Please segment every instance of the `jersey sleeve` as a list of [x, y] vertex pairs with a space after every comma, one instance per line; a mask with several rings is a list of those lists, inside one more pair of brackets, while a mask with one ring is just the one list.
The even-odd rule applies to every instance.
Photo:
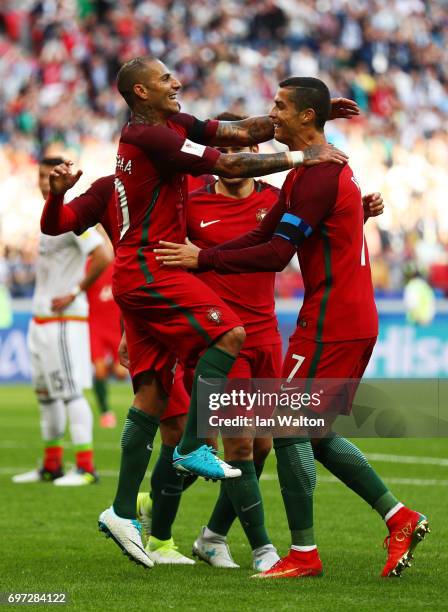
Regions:
[[343, 166], [332, 163], [323, 163], [309, 168], [293, 185], [289, 200], [289, 207], [282, 216], [274, 234], [287, 240], [297, 248], [314, 230], [318, 225], [334, 208], [337, 198], [340, 172]]
[[90, 228], [84, 232], [79, 236], [74, 235], [74, 239], [76, 242], [78, 247], [82, 253], [86, 255], [90, 254], [93, 250], [102, 244], [104, 244], [104, 240], [96, 229]]
[[178, 134], [175, 130], [165, 126], [134, 125], [122, 133], [122, 141], [141, 148], [156, 166], [160, 168], [162, 172], [168, 168], [173, 171], [190, 174], [196, 176], [212, 172], [220, 153], [218, 150], [193, 141]]
[[78, 232], [79, 228], [79, 223], [76, 214], [66, 206], [64, 204], [62, 195], [57, 195], [50, 193], [45, 203], [40, 222], [41, 231], [45, 234], [55, 236], [71, 231]]
[[202, 121], [191, 115], [184, 113], [179, 113], [174, 120], [184, 126], [187, 132], [188, 138], [197, 143], [207, 145], [212, 142], [216, 134], [219, 124], [219, 120], [208, 120]]
[[258, 227], [242, 236], [217, 247], [200, 250], [198, 258], [198, 266], [200, 270], [213, 269], [223, 274], [233, 273], [252, 272], [282, 271], [296, 252], [295, 247], [290, 243], [277, 236], [273, 235], [274, 231], [280, 220], [284, 209], [282, 200], [279, 200], [266, 215]]
[[88, 190], [79, 196], [70, 201], [65, 207], [70, 210], [76, 215], [78, 226], [74, 233], [80, 234], [90, 227], [92, 227], [101, 222], [114, 188], [114, 178], [111, 174], [110, 176], [101, 178], [94, 182]]

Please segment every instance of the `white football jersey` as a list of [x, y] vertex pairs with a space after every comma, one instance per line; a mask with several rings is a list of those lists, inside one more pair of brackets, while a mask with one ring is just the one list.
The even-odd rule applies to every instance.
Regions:
[[[40, 235], [39, 252], [36, 268], [36, 281], [33, 299], [33, 315], [39, 317], [49, 317], [57, 315], [51, 308], [52, 299], [69, 294], [80, 282], [84, 278], [87, 257], [95, 248], [104, 242], [102, 237], [95, 229], [91, 228], [79, 236], [71, 232], [65, 233], [58, 236]], [[62, 313], [63, 317], [77, 316], [86, 317], [88, 313], [88, 305], [85, 293], [81, 292], [69, 306]]]

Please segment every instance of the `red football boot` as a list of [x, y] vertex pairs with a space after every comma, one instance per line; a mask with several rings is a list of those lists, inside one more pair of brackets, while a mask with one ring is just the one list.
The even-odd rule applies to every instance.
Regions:
[[288, 555], [280, 560], [270, 569], [252, 576], [254, 578], [268, 579], [269, 578], [285, 578], [308, 577], [323, 576], [323, 570], [322, 563], [319, 557], [317, 549], [307, 552], [298, 551], [291, 549]]
[[388, 551], [388, 558], [381, 574], [382, 577], [400, 577], [403, 570], [407, 567], [412, 566], [410, 562], [413, 558], [413, 552], [416, 547], [429, 532], [428, 521], [424, 515], [404, 507], [403, 507], [391, 517], [387, 523], [390, 532], [384, 542], [384, 546]]

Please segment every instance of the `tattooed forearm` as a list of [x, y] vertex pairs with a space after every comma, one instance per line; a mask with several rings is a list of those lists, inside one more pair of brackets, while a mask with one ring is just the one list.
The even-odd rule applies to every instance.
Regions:
[[272, 173], [284, 171], [292, 168], [291, 156], [288, 152], [275, 154], [260, 154], [246, 153], [224, 154], [220, 155], [212, 171], [214, 174], [229, 178], [240, 178], [262, 176]]
[[239, 121], [230, 121], [232, 122], [220, 121], [218, 129], [214, 138], [211, 143], [215, 146], [248, 146], [271, 140], [274, 135], [274, 129], [271, 119], [267, 116], [258, 116], [249, 118]]

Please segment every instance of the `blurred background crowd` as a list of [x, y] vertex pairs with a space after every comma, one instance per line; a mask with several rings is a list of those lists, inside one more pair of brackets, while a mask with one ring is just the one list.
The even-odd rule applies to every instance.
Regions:
[[[420, 270], [441, 294], [448, 294], [448, 215], [445, 210], [448, 182], [448, 0], [3, 0], [0, 4], [0, 262], [0, 283], [6, 282], [14, 296], [28, 296], [32, 292], [38, 227], [42, 201], [36, 187], [36, 161], [48, 145], [66, 149], [84, 171], [82, 190], [93, 179], [112, 172], [118, 132], [126, 117], [125, 107], [114, 86], [116, 71], [122, 63], [133, 56], [150, 53], [162, 59], [183, 83], [182, 109], [205, 119], [227, 109], [248, 114], [265, 114], [269, 109], [279, 80], [290, 75], [319, 76], [329, 85], [332, 95], [355, 98], [363, 114], [358, 120], [328, 123], [327, 135], [332, 142], [347, 152], [364, 192], [381, 191], [386, 203], [386, 214], [366, 225], [376, 290], [386, 295], [400, 294], [408, 268]], [[300, 289], [295, 271], [278, 276], [278, 295], [292, 298]]]

